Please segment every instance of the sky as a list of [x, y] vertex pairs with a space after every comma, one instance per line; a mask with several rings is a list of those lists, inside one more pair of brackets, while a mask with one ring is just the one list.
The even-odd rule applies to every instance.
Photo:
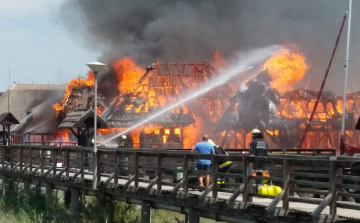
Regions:
[[[125, 7], [131, 1], [109, 1], [103, 2], [91, 0], [0, 0], [1, 5], [0, 10], [0, 92], [6, 91], [9, 85], [8, 76], [10, 67], [11, 78], [10, 85], [14, 83], [41, 84], [64, 84], [74, 77], [85, 77], [88, 70], [85, 64], [102, 58], [107, 51], [126, 52], [123, 48], [141, 45], [137, 39], [134, 44], [116, 44], [125, 38], [119, 38], [119, 32], [124, 29], [127, 35], [133, 28], [134, 24], [143, 23], [139, 21], [141, 13], [147, 15], [149, 6], [158, 7], [150, 2], [142, 6], [143, 10], [138, 10], [140, 6], [135, 4], [134, 9], [140, 13], [129, 20], [128, 14], [134, 12]], [[242, 2], [248, 4], [243, 13], [239, 14], [236, 7], [230, 16], [237, 25], [236, 16], [241, 15], [238, 32], [233, 32], [235, 40], [240, 35], [241, 42], [246, 46], [250, 43], [266, 43], [275, 39], [277, 44], [282, 44], [284, 39], [289, 39], [299, 46], [305, 54], [308, 63], [311, 67], [298, 87], [318, 88], [325, 72], [338, 32], [343, 14], [347, 7], [347, 1], [312, 1], [308, 4], [301, 1], [290, 1], [295, 4], [286, 4], [279, 0], [276, 5], [272, 5], [274, 1], [260, 1]], [[357, 24], [360, 19], [360, 1], [353, 1], [353, 9], [350, 60], [349, 90], [356, 91], [360, 89], [360, 80], [356, 71], [360, 68], [358, 61], [360, 57], [360, 28]], [[346, 27], [345, 26], [328, 80], [325, 90], [332, 90], [338, 95], [342, 94], [343, 86]], [[145, 16], [147, 23], [154, 29], [156, 22], [163, 36], [169, 33], [171, 42], [173, 37], [169, 31], [163, 27], [168, 18], [165, 13], [165, 19], [157, 15], [151, 21]], [[96, 18], [90, 6], [95, 3], [103, 5], [103, 13], [98, 13]], [[185, 36], [186, 43], [191, 40], [198, 41], [194, 34], [188, 31], [179, 33]], [[161, 49], [168, 54], [179, 50], [175, 47], [156, 47], [155, 52]], [[227, 48], [236, 48], [233, 42], [222, 38], [217, 38], [226, 44]], [[146, 38], [151, 44], [160, 38], [152, 32], [150, 37]], [[207, 35], [209, 41], [201, 41], [217, 47], [220, 43], [214, 44], [215, 40]], [[189, 47], [183, 49], [188, 54], [192, 52]], [[229, 27], [221, 23], [219, 29]], [[115, 45], [112, 38], [108, 38], [111, 33], [115, 38]], [[85, 6], [81, 8], [75, 6], [80, 3]], [[142, 33], [149, 29], [140, 27]], [[171, 27], [178, 27], [173, 25], [174, 21], [170, 20]], [[190, 24], [184, 17], [181, 21]], [[131, 24], [128, 30], [124, 24]], [[178, 18], [170, 13], [171, 18]], [[143, 49], [138, 52], [144, 55]], [[122, 7], [114, 7], [115, 3]], [[175, 4], [174, 10], [180, 6]], [[103, 41], [99, 41], [98, 33]], [[205, 11], [199, 6], [200, 12]], [[203, 18], [208, 18], [206, 12]], [[205, 20], [200, 20], [201, 26]], [[69, 7], [62, 7], [65, 3]], [[162, 14], [167, 10], [160, 10]], [[201, 13], [192, 13], [198, 15]]]
[[1, 81], [0, 82], [0, 92], [7, 91], [9, 84], [8, 78], [10, 66], [11, 86], [14, 82], [18, 83], [37, 84], [65, 84], [71, 79], [78, 76], [86, 76], [87, 70], [86, 63], [94, 61], [98, 58], [98, 53], [93, 51], [89, 51], [87, 47], [79, 43], [71, 37], [71, 33], [59, 21], [59, 17], [57, 11], [64, 0], [0, 0], [0, 68]]

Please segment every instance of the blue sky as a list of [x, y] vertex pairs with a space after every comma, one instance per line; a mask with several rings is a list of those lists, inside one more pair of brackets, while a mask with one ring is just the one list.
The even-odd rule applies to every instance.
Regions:
[[8, 79], [9, 67], [11, 67], [11, 84], [15, 83], [40, 84], [59, 84], [66, 83], [71, 79], [78, 76], [86, 76], [87, 68], [85, 64], [88, 62], [97, 61], [98, 53], [87, 50], [85, 46], [76, 42], [69, 31], [58, 21], [58, 13], [57, 11], [63, 0], [0, 0], [1, 5], [0, 10], [0, 73], [1, 77], [0, 86], [0, 92], [6, 91], [8, 87]]

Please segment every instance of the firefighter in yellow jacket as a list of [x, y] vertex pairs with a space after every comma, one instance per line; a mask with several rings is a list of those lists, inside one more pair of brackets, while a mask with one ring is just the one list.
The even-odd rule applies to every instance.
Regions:
[[[218, 167], [218, 172], [221, 173], [227, 173], [230, 168], [231, 167], [233, 163], [231, 161], [221, 160], [221, 158], [218, 162], [219, 166]], [[211, 140], [207, 141], [213, 146], [214, 146], [215, 154], [221, 155], [225, 155], [228, 156], [228, 154], [223, 148], [218, 145], [217, 145]], [[217, 184], [221, 187], [219, 188], [224, 188], [225, 182], [225, 177], [223, 176], [221, 176], [217, 178]]]

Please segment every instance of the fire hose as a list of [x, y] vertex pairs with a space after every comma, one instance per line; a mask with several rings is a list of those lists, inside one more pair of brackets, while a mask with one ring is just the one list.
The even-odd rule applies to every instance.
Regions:
[[312, 122], [315, 112], [324, 88], [328, 75], [333, 59], [339, 42], [344, 25], [347, 17], [348, 11], [344, 15], [342, 23], [338, 36], [336, 40], [335, 46], [333, 50], [332, 55], [330, 60], [323, 80], [319, 91], [317, 97], [316, 101], [309, 119], [308, 119], [304, 134], [302, 136], [300, 143], [299, 148], [301, 148], [305, 140], [307, 134], [309, 130], [311, 122]]

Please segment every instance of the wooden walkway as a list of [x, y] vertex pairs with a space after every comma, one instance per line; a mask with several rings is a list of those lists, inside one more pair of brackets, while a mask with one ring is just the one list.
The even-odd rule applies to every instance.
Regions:
[[[300, 215], [304, 222], [334, 222], [347, 219], [360, 220], [360, 194], [348, 191], [360, 191], [360, 178], [356, 172], [360, 169], [360, 160], [349, 157], [273, 154], [266, 158], [253, 157], [246, 154], [233, 154], [226, 156], [191, 154], [185, 151], [142, 150], [136, 149], [99, 149], [96, 155], [97, 159], [96, 189], [92, 190], [93, 178], [93, 168], [94, 154], [91, 148], [71, 147], [58, 148], [47, 146], [2, 146], [1, 151], [1, 177], [11, 176], [20, 181], [28, 180], [35, 184], [47, 185], [51, 182], [53, 189], [68, 190], [73, 187], [78, 188], [83, 194], [94, 195], [100, 192], [108, 194], [118, 200], [126, 201], [130, 203], [142, 204], [144, 200], [152, 203], [153, 207], [188, 213], [190, 209], [194, 208], [198, 210], [201, 216], [223, 221], [236, 222], [254, 222], [258, 218], [268, 218], [270, 222], [276, 219], [282, 220]], [[213, 181], [209, 188], [201, 188], [196, 185], [196, 175], [202, 171], [195, 170], [195, 161], [200, 158], [209, 158], [215, 164], [226, 161], [232, 161], [233, 165], [229, 173], [221, 173], [214, 167], [211, 174], [213, 180], [221, 176], [226, 178], [225, 189], [219, 189]], [[275, 184], [281, 186], [283, 190], [277, 197], [256, 194], [253, 187], [253, 180], [270, 180]], [[260, 162], [270, 173], [270, 177], [252, 176], [253, 165], [257, 166]], [[178, 172], [184, 177], [178, 182], [174, 182], [174, 176]], [[309, 198], [320, 194], [323, 198]], [[214, 213], [204, 213], [211, 208]], [[230, 210], [234, 210], [232, 214], [227, 214]], [[239, 209], [239, 214], [235, 213]]]

